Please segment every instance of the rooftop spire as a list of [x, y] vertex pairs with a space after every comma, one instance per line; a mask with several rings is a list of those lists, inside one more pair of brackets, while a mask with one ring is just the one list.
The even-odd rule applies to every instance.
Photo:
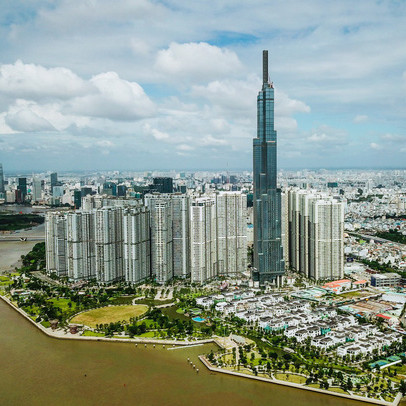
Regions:
[[268, 50], [263, 50], [263, 84], [265, 84], [269, 83], [268, 68]]

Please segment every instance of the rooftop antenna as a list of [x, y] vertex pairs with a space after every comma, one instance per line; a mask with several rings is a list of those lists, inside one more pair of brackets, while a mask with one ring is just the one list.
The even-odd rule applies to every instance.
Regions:
[[269, 83], [268, 65], [268, 52], [267, 50], [263, 50], [263, 84]]

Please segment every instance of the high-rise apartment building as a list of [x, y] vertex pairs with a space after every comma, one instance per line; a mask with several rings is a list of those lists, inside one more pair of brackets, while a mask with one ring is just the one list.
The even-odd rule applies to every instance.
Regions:
[[68, 273], [69, 279], [76, 281], [81, 280], [87, 280], [96, 279], [96, 264], [95, 233], [95, 217], [93, 213], [77, 211], [67, 213], [65, 217], [66, 225], [66, 248]]
[[64, 213], [52, 213], [48, 212], [46, 215], [45, 239], [46, 243], [46, 263], [47, 271], [55, 272], [60, 278], [68, 275], [66, 245], [66, 221]]
[[3, 171], [3, 167], [1, 163], [0, 164], [0, 194], [4, 194], [5, 192], [4, 175]]
[[150, 277], [150, 239], [149, 210], [141, 205], [126, 208], [118, 207], [104, 207], [88, 211], [52, 212], [46, 214], [46, 249], [47, 271], [55, 272], [60, 276], [68, 276], [71, 281], [96, 279], [98, 283], [110, 283], [122, 280], [131, 283], [137, 283]]
[[117, 281], [122, 280], [123, 276], [123, 243], [122, 220], [122, 208], [103, 207], [95, 211], [95, 233], [96, 255], [96, 276], [97, 280], [103, 283], [111, 283]]
[[344, 204], [325, 193], [309, 190], [291, 189], [284, 192], [288, 194], [289, 238], [288, 242], [291, 267], [305, 276], [317, 280], [338, 279], [343, 277], [344, 243], [343, 239], [344, 225]]
[[126, 282], [134, 283], [138, 283], [150, 277], [151, 269], [150, 222], [149, 210], [143, 206], [136, 208], [129, 208], [124, 211], [123, 221], [124, 247], [124, 274]]
[[253, 141], [254, 205], [254, 268], [253, 277], [262, 285], [267, 283], [281, 284], [285, 269], [281, 236], [281, 190], [277, 188], [277, 134], [274, 128], [274, 91], [273, 84], [269, 82], [268, 71], [268, 52], [263, 50], [263, 83], [257, 99], [257, 136]]
[[283, 249], [285, 265], [288, 269], [290, 266], [290, 261], [289, 238], [289, 195], [285, 190], [281, 195], [281, 234]]
[[173, 272], [175, 277], [184, 278], [190, 275], [190, 229], [190, 199], [188, 196], [181, 194], [172, 194], [170, 195], [172, 206], [172, 227], [173, 249]]
[[344, 274], [344, 245], [343, 241], [344, 227], [344, 207], [342, 203], [332, 199], [323, 199], [321, 200], [314, 200], [310, 206], [309, 215], [309, 277], [315, 280], [328, 280], [341, 279]]
[[215, 195], [215, 208], [216, 226], [218, 274], [225, 276], [236, 276], [237, 274], [245, 271], [247, 266], [247, 238], [246, 209], [247, 205], [246, 200], [246, 194], [239, 192], [221, 192]]
[[195, 283], [204, 283], [218, 274], [217, 263], [217, 249], [215, 203], [215, 199], [206, 197], [196, 199], [192, 202], [190, 210], [190, 233], [191, 281]]
[[[190, 253], [189, 238], [190, 200], [188, 196], [181, 194], [163, 194], [156, 193], [145, 195], [145, 205], [150, 208], [151, 214], [151, 256], [153, 265], [152, 269], [154, 273], [154, 264], [157, 265], [156, 260], [162, 261], [160, 267], [166, 264], [163, 268], [158, 268], [163, 279], [157, 277], [157, 280], [168, 280], [174, 277], [186, 278], [190, 273]], [[172, 265], [167, 263], [170, 257], [172, 258]], [[167, 252], [168, 249], [172, 249], [172, 253]], [[165, 251], [165, 257], [160, 255]], [[157, 224], [161, 220], [164, 224]], [[155, 213], [158, 208], [160, 213]]]

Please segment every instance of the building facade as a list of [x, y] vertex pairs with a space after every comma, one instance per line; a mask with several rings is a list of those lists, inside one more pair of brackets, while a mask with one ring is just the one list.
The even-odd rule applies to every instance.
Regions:
[[253, 141], [253, 158], [254, 190], [254, 267], [253, 278], [262, 285], [266, 283], [281, 284], [285, 269], [281, 236], [281, 190], [277, 188], [277, 134], [274, 128], [274, 91], [273, 84], [269, 82], [268, 73], [268, 52], [263, 50], [263, 85], [257, 99], [257, 136]]
[[306, 277], [318, 280], [331, 280], [343, 278], [344, 262], [344, 204], [328, 194], [310, 190], [291, 189], [284, 192], [288, 194], [289, 238], [288, 242], [291, 268], [301, 273]]
[[138, 283], [145, 280], [150, 277], [151, 271], [150, 221], [149, 211], [144, 207], [129, 208], [124, 211], [123, 219], [124, 267], [125, 281], [132, 283]]
[[3, 167], [1, 163], [0, 164], [0, 194], [5, 194], [5, 189], [4, 178]]
[[246, 194], [239, 192], [219, 192], [215, 197], [217, 252], [218, 276], [236, 276], [237, 274], [245, 271], [247, 267], [247, 223], [246, 225], [247, 209]]
[[215, 199], [206, 197], [194, 199], [191, 205], [190, 212], [190, 238], [191, 278], [192, 283], [198, 283], [202, 284], [216, 276], [218, 271], [217, 262], [217, 257], [215, 203]]

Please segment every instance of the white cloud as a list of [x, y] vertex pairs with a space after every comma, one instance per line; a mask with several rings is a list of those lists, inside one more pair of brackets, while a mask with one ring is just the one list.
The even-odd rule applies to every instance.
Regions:
[[179, 146], [178, 144], [176, 148], [181, 151], [191, 151], [195, 149], [193, 146], [185, 144], [180, 144]]
[[402, 135], [396, 134], [386, 133], [380, 137], [382, 141], [391, 143], [396, 144], [402, 143], [406, 143], [406, 135]]
[[45, 98], [67, 99], [91, 91], [91, 87], [82, 79], [68, 69], [60, 67], [48, 69], [42, 66], [33, 64], [24, 64], [20, 59], [13, 64], [0, 65], [0, 92], [12, 98], [22, 98], [32, 100], [39, 100]]
[[203, 146], [218, 146], [227, 145], [228, 143], [226, 140], [222, 139], [216, 138], [209, 134], [200, 139], [198, 139], [198, 144], [202, 145]]
[[28, 109], [20, 110], [15, 113], [7, 114], [5, 117], [5, 123], [12, 129], [16, 131], [23, 132], [51, 131], [54, 131], [55, 129], [50, 122]]
[[319, 153], [324, 149], [338, 148], [348, 144], [348, 135], [345, 131], [327, 126], [328, 125], [323, 125], [312, 131], [311, 135], [306, 138], [308, 143], [313, 144], [313, 148], [319, 148]]
[[151, 135], [157, 140], [169, 140], [170, 138], [169, 134], [168, 134], [150, 126], [150, 124], [145, 124], [144, 126], [144, 130], [147, 134]]
[[370, 148], [374, 150], [381, 150], [382, 148], [382, 146], [374, 142], [370, 143]]
[[93, 76], [89, 82], [98, 91], [82, 97], [77, 97], [70, 102], [67, 111], [80, 115], [105, 118], [115, 120], [136, 120], [154, 115], [155, 107], [153, 103], [145, 93], [141, 86], [134, 82], [131, 82], [121, 79], [116, 72], [108, 72]]
[[160, 73], [170, 82], [174, 79], [182, 81], [189, 79], [197, 83], [207, 81], [216, 78], [233, 75], [241, 71], [242, 65], [236, 53], [230, 50], [217, 47], [204, 42], [196, 43], [181, 43], [172, 42], [168, 48], [158, 52], [154, 68]]
[[[11, 153], [5, 158], [16, 168], [15, 162], [33, 162], [46, 147], [46, 160], [59, 164], [67, 155], [66, 169], [73, 165], [94, 167], [139, 165], [177, 167], [176, 153], [182, 153], [181, 166], [190, 156], [189, 166], [224, 166], [225, 161], [247, 168], [252, 166], [252, 139], [256, 133], [256, 96], [261, 85], [261, 48], [270, 50], [270, 75], [275, 84], [275, 127], [278, 132], [278, 154], [295, 164], [350, 165], [354, 162], [367, 165], [375, 155], [368, 145], [373, 141], [391, 154], [380, 154], [391, 165], [404, 165], [404, 156], [400, 156], [404, 141], [406, 66], [404, 19], [406, 12], [406, 2], [373, 2], [361, 0], [356, 7], [348, 0], [327, 5], [324, 0], [265, 2], [261, 0], [205, 3], [199, 2], [139, 0], [89, 0], [76, 3], [69, 0], [42, 2], [1, 2], [0, 11], [12, 24], [0, 23], [2, 65], [0, 69], [0, 134], [22, 159]], [[105, 145], [106, 150], [118, 152], [100, 162], [100, 146], [96, 142], [114, 140], [114, 146]], [[368, 122], [373, 118], [375, 131], [355, 128], [354, 123]], [[43, 129], [44, 134], [30, 132], [25, 137], [21, 130]], [[46, 132], [48, 124], [56, 129], [59, 135]], [[338, 121], [349, 133], [334, 129]], [[85, 160], [78, 157], [84, 147], [87, 153]], [[384, 128], [387, 134], [381, 136], [375, 129]], [[182, 151], [185, 145], [194, 148], [193, 152]], [[24, 155], [22, 151], [36, 151], [35, 155]]]
[[0, 119], [0, 129], [2, 133], [15, 131], [22, 132], [48, 131], [55, 130], [62, 131], [73, 125], [79, 126], [100, 127], [100, 120], [123, 121], [133, 121], [152, 116], [155, 112], [155, 106], [139, 84], [121, 79], [116, 72], [102, 73], [94, 76], [89, 80], [82, 79], [70, 70], [61, 67], [48, 69], [40, 65], [26, 64], [18, 61], [11, 65], [0, 65], [0, 100], [4, 112]]
[[356, 115], [353, 120], [354, 123], [359, 123], [366, 122], [368, 120], [368, 116], [366, 115]]

